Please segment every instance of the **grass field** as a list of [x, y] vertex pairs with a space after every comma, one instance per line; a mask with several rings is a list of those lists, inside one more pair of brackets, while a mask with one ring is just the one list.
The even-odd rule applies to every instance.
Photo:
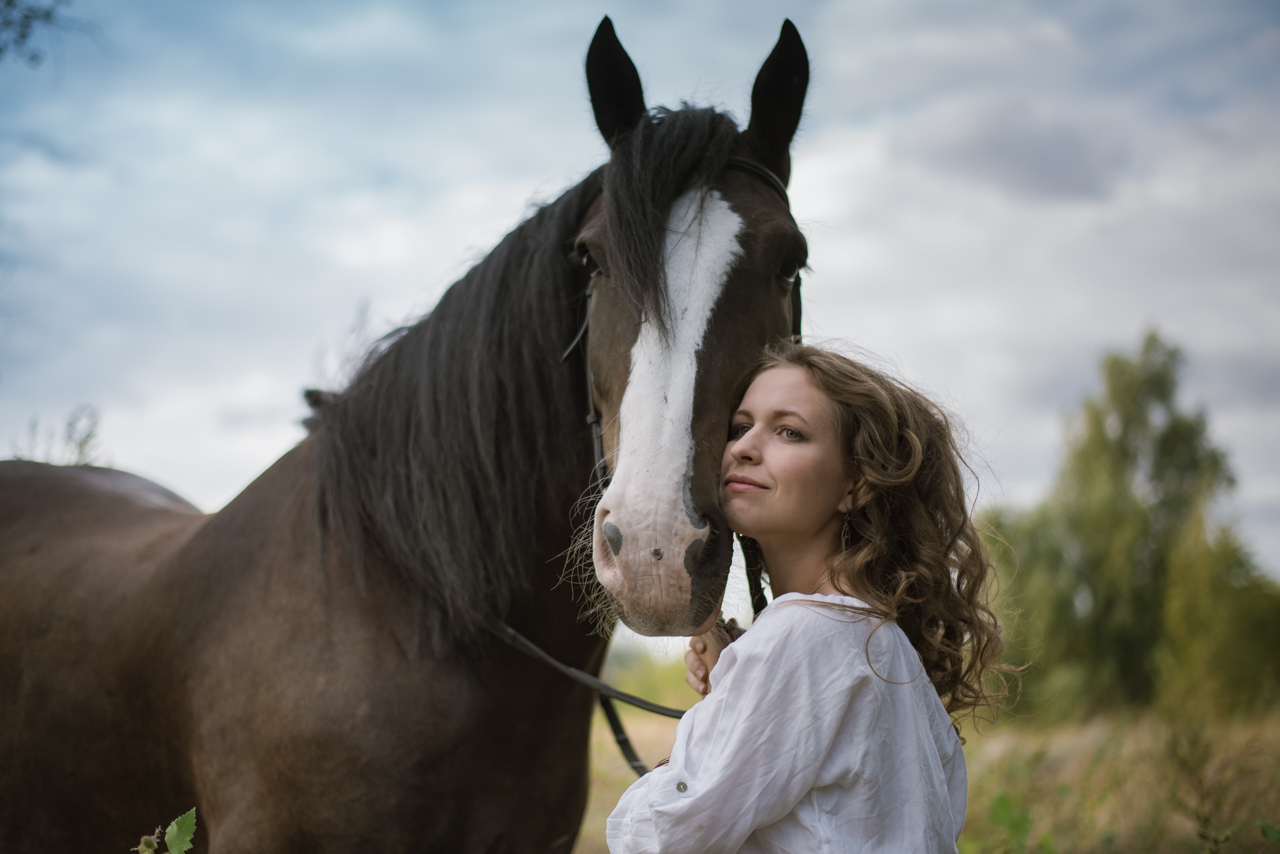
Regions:
[[[1280, 854], [1280, 842], [1266, 844], [1258, 820], [1280, 826], [1280, 713], [1267, 717], [1206, 724], [1172, 724], [1150, 715], [1099, 719], [1077, 724], [1043, 728], [1027, 721], [1005, 722], [977, 733], [966, 732], [971, 802], [959, 848], [963, 853], [996, 852], [1048, 854], [1074, 852], [1258, 852]], [[592, 732], [592, 778], [590, 798], [576, 853], [605, 854], [604, 819], [635, 776], [621, 757], [602, 714], [597, 713]], [[644, 655], [620, 662], [612, 659], [606, 676], [622, 688], [666, 704], [687, 707], [696, 697], [682, 682], [683, 664], [655, 662]], [[676, 722], [621, 706], [626, 727], [643, 760], [650, 765], [669, 754]]]

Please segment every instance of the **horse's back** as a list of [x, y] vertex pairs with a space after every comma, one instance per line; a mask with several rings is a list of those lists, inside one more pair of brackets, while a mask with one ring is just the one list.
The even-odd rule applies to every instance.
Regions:
[[200, 514], [198, 509], [168, 489], [136, 475], [114, 469], [91, 466], [60, 466], [22, 460], [2, 460], [0, 464], [0, 527], [9, 528], [14, 525], [37, 523], [41, 519], [89, 515], [109, 516], [132, 511], [165, 510], [182, 514]]
[[155, 564], [181, 545], [207, 518], [193, 505], [163, 487], [127, 472], [88, 466], [57, 466], [18, 460], [0, 461], [0, 590], [27, 583], [32, 573], [43, 587], [51, 575], [77, 568], [89, 569], [93, 565], [115, 564], [115, 570], [126, 574], [109, 579], [113, 584], [125, 581], [130, 569], [139, 564]]
[[0, 850], [28, 851], [37, 839], [59, 839], [59, 808], [76, 809], [84, 797], [112, 803], [134, 785], [145, 790], [140, 774], [166, 776], [164, 768], [149, 767], [148, 756], [137, 756], [137, 769], [114, 759], [155, 718], [144, 706], [155, 693], [149, 681], [164, 678], [167, 619], [157, 613], [155, 588], [163, 583], [162, 567], [209, 518], [167, 489], [125, 472], [91, 467], [61, 467], [23, 461], [0, 461]]

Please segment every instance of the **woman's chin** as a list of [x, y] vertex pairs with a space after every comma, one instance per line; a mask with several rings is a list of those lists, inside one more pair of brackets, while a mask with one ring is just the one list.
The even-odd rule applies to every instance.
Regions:
[[749, 517], [737, 517], [730, 513], [726, 512], [726, 520], [729, 528], [735, 535], [753, 538], [755, 537], [756, 526], [752, 525]]
[[752, 523], [752, 514], [751, 509], [741, 497], [732, 493], [722, 496], [721, 508], [725, 515], [726, 522], [731, 530], [736, 534], [744, 536], [752, 536], [751, 532], [755, 527]]

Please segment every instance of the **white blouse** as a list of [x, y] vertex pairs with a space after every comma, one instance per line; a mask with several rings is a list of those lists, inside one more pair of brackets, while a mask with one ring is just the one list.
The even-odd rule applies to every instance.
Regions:
[[673, 854], [677, 852], [955, 852], [967, 805], [967, 772], [960, 742], [915, 650], [897, 624], [887, 623], [873, 632], [878, 620], [813, 603], [866, 606], [852, 597], [787, 594], [771, 602], [747, 632], [724, 650], [710, 676], [712, 691], [680, 719], [669, 765], [650, 771], [627, 790], [608, 820], [606, 835], [611, 854]]

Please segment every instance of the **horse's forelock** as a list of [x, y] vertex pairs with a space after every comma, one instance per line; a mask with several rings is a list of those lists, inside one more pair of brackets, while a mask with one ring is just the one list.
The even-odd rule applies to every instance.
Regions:
[[723, 169], [741, 135], [732, 117], [710, 108], [686, 107], [677, 111], [660, 108], [651, 111], [633, 130], [617, 138], [604, 179], [606, 214], [605, 239], [613, 284], [640, 317], [654, 318], [663, 330], [667, 325], [668, 296], [663, 267], [663, 253], [669, 216], [674, 202], [690, 188], [710, 184]]

